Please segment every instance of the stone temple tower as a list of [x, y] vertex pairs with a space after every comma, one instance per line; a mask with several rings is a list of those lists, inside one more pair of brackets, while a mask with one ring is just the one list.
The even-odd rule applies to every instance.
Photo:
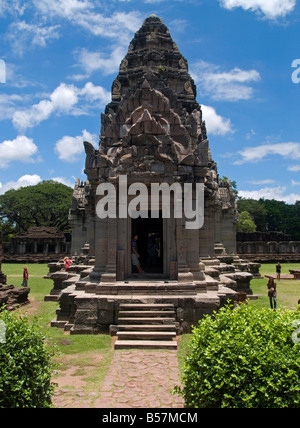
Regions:
[[[161, 19], [151, 14], [136, 33], [120, 66], [119, 72], [112, 85], [112, 99], [102, 114], [99, 149], [84, 141], [86, 156], [85, 172], [88, 178], [85, 183], [76, 182], [69, 219], [73, 229], [73, 256], [78, 255], [69, 272], [62, 275], [59, 290], [60, 309], [54, 325], [60, 322], [72, 332], [94, 333], [105, 331], [118, 323], [119, 305], [130, 302], [174, 305], [179, 331], [185, 331], [206, 313], [210, 313], [222, 305], [228, 298], [236, 301], [239, 290], [251, 294], [249, 266], [236, 256], [236, 229], [237, 211], [234, 192], [229, 181], [219, 180], [217, 166], [212, 157], [201, 107], [196, 100], [196, 87], [188, 71], [188, 65]], [[185, 206], [179, 190], [190, 184], [189, 200], [194, 213], [201, 209], [201, 225], [186, 227], [191, 218], [182, 208], [178, 216], [178, 208]], [[156, 200], [155, 215], [152, 211], [152, 191], [162, 185], [168, 192], [169, 211], [165, 211], [163, 197]], [[144, 274], [138, 273], [132, 265], [132, 237], [138, 235], [137, 245]], [[107, 200], [106, 209], [112, 207], [111, 215], [99, 215], [99, 206], [111, 189], [115, 189]], [[155, 245], [155, 258], [148, 256], [149, 240]], [[148, 194], [137, 204], [137, 196], [142, 189]], [[139, 214], [130, 215], [133, 205]], [[198, 204], [198, 195], [202, 195], [201, 206]], [[80, 259], [82, 247], [86, 254]]]

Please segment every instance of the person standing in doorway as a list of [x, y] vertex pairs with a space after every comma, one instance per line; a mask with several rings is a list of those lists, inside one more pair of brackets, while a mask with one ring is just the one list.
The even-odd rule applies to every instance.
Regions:
[[267, 283], [268, 291], [268, 295], [270, 302], [270, 308], [276, 310], [277, 304], [277, 297], [276, 284], [274, 280], [274, 278], [269, 278], [268, 285]]
[[140, 257], [137, 250], [137, 244], [138, 236], [136, 233], [133, 237], [131, 244], [131, 249], [132, 265], [137, 267], [139, 273], [144, 273], [144, 272], [141, 267], [139, 259]]

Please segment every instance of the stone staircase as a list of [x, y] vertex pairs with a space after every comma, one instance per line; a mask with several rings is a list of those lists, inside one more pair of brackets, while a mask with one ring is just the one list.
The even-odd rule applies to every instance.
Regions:
[[128, 304], [122, 303], [119, 307], [117, 331], [117, 339], [114, 345], [114, 349], [129, 349], [133, 348], [148, 349], [177, 349], [175, 313], [175, 309], [173, 304], [137, 303]]

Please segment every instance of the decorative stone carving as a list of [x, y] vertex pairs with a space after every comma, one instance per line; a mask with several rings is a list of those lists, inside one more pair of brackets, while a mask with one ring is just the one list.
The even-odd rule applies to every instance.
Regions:
[[121, 84], [117, 79], [113, 82], [112, 89], [112, 99], [120, 97], [121, 93]]
[[185, 91], [189, 94], [193, 94], [193, 90], [192, 85], [190, 81], [187, 81], [184, 85], [184, 87]]
[[185, 59], [183, 58], [182, 57], [179, 61], [180, 70], [181, 72], [183, 71], [187, 71], [188, 69], [187, 63]]
[[120, 71], [126, 72], [127, 70], [128, 65], [128, 61], [125, 57], [121, 63], [120, 67]]

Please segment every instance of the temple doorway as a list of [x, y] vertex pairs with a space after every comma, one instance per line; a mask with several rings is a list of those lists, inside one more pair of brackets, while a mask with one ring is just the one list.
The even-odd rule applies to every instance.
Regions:
[[[164, 269], [163, 262], [164, 258], [163, 231], [163, 220], [160, 211], [160, 218], [151, 218], [149, 212], [149, 219], [142, 218], [132, 219], [132, 237], [137, 234], [138, 236], [137, 246], [141, 265], [145, 273], [163, 273]], [[132, 267], [132, 273], [136, 273], [137, 271], [135, 267]]]

